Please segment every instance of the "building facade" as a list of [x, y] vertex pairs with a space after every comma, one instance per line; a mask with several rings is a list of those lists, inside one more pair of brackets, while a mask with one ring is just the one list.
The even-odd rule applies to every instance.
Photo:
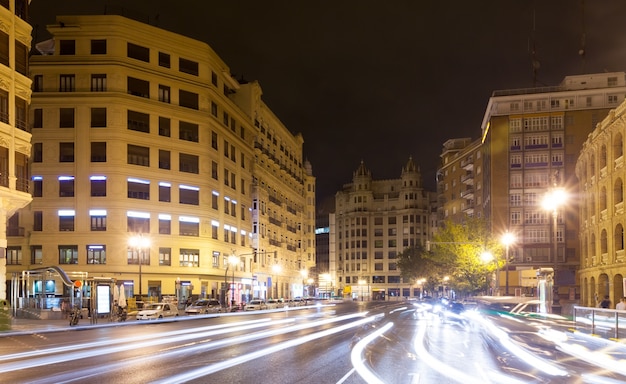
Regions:
[[[580, 245], [577, 233], [579, 229], [577, 192], [579, 184], [575, 174], [575, 165], [584, 141], [597, 124], [614, 108], [623, 101], [626, 88], [624, 72], [571, 76], [566, 77], [559, 86], [494, 92], [489, 101], [482, 125], [484, 179], [490, 181], [483, 186], [483, 215], [491, 220], [493, 234], [513, 233], [517, 239], [510, 249], [510, 267], [516, 270], [556, 269], [555, 286], [563, 306], [577, 303], [580, 295], [577, 272], [580, 262]], [[557, 208], [547, 210], [542, 205], [543, 197], [557, 188], [564, 188], [570, 197]], [[525, 293], [532, 293], [532, 284], [524, 284], [522, 273], [519, 278], [511, 282]], [[558, 218], [553, 221], [554, 212]]]
[[[403, 169], [399, 179], [383, 180], [374, 180], [363, 162], [354, 173], [352, 182], [344, 185], [336, 195], [334, 223], [331, 223], [331, 238], [337, 239], [331, 254], [330, 280], [335, 284], [334, 294], [359, 300], [389, 300], [420, 296], [420, 289], [414, 282], [403, 281], [396, 263], [397, 255], [409, 247], [417, 245], [425, 246], [430, 232], [431, 208], [435, 198], [433, 193], [423, 190], [421, 172], [410, 157]], [[323, 283], [320, 278], [320, 290]]]
[[28, 116], [28, 108], [31, 98], [31, 81], [29, 77], [28, 55], [31, 47], [31, 34], [32, 28], [28, 22], [28, 0], [5, 0], [0, 2], [0, 198], [0, 300], [7, 300], [7, 264], [22, 263], [22, 255], [8, 248], [7, 236], [15, 236], [11, 227], [6, 233], [8, 220], [19, 209], [25, 207], [31, 201], [29, 173], [29, 159], [31, 151], [31, 131]]
[[[300, 296], [303, 288], [302, 271], [314, 266], [314, 179], [311, 166], [302, 159], [303, 138], [290, 132], [261, 100], [262, 91], [258, 82], [240, 83], [231, 77], [229, 68], [207, 44], [117, 15], [97, 16], [58, 16], [56, 24], [47, 26], [54, 38], [36, 45], [41, 54], [31, 57], [33, 99], [31, 114], [33, 135], [32, 166], [33, 202], [10, 219], [8, 227], [20, 230], [8, 239], [10, 249], [27, 256], [9, 266], [8, 273], [56, 264], [66, 271], [113, 278], [124, 285], [127, 296], [157, 300], [168, 294], [178, 298], [207, 297], [240, 303], [255, 297], [270, 297], [274, 291], [283, 297]], [[44, 288], [54, 295], [68, 295], [67, 288], [60, 284]], [[33, 293], [46, 294], [36, 281]]]
[[626, 224], [626, 214], [624, 210], [624, 182], [626, 178], [626, 170], [624, 166], [624, 138], [626, 134], [626, 103], [622, 103], [620, 106], [610, 111], [607, 117], [597, 126], [585, 141], [576, 165], [576, 174], [580, 181], [579, 195], [580, 199], [580, 230], [578, 238], [580, 246], [580, 271], [581, 305], [595, 307], [605, 296], [609, 296], [613, 308], [626, 294], [626, 262], [624, 246], [624, 228]]

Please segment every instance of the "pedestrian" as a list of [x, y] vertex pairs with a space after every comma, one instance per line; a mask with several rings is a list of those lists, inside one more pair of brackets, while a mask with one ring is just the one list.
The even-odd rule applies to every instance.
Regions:
[[617, 304], [615, 309], [618, 310], [626, 311], [626, 297], [622, 297], [619, 303]]
[[610, 308], [611, 304], [611, 302], [608, 295], [606, 295], [602, 301], [600, 303], [600, 308]]

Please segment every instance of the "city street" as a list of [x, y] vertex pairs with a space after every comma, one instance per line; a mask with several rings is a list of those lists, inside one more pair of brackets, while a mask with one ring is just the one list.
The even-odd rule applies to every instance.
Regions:
[[[93, 383], [123, 382], [128, 383], [236, 382], [241, 383], [481, 383], [562, 383], [591, 382], [616, 383], [625, 380], [623, 350], [570, 332], [570, 340], [550, 340], [549, 336], [538, 336], [536, 323], [478, 315], [459, 318], [443, 317], [405, 302], [347, 302], [342, 304], [305, 307], [295, 309], [224, 314], [202, 317], [180, 317], [168, 321], [111, 323], [61, 328], [53, 331], [1, 335], [0, 340], [0, 368], [5, 383], [62, 383], [88, 380]], [[600, 349], [604, 358], [594, 361], [594, 354]]]

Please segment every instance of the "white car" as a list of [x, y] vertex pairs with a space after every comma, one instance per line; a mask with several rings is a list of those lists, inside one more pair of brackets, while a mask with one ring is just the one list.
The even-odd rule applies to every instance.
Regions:
[[245, 305], [245, 311], [262, 310], [268, 309], [267, 308], [267, 306], [264, 300], [258, 300], [254, 299], [256, 300], [252, 300]]
[[268, 309], [274, 309], [283, 308], [284, 306], [284, 300], [282, 299], [268, 299], [266, 303], [267, 310]]
[[177, 308], [173, 305], [168, 303], [152, 303], [146, 305], [143, 309], [138, 312], [136, 316], [137, 320], [150, 320], [161, 319], [167, 317], [174, 317], [178, 316], [178, 312]]
[[196, 301], [185, 309], [185, 313], [188, 315], [202, 314], [213, 313], [221, 312], [222, 308], [218, 300], [212, 299], [201, 299]]

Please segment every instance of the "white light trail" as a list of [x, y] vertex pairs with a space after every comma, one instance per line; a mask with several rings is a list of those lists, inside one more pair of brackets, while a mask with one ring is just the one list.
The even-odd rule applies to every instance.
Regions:
[[362, 354], [368, 344], [393, 327], [393, 323], [389, 322], [379, 329], [359, 341], [353, 348], [351, 352], [351, 361], [358, 374], [369, 384], [384, 384], [384, 381], [381, 380], [363, 364], [363, 360]]

